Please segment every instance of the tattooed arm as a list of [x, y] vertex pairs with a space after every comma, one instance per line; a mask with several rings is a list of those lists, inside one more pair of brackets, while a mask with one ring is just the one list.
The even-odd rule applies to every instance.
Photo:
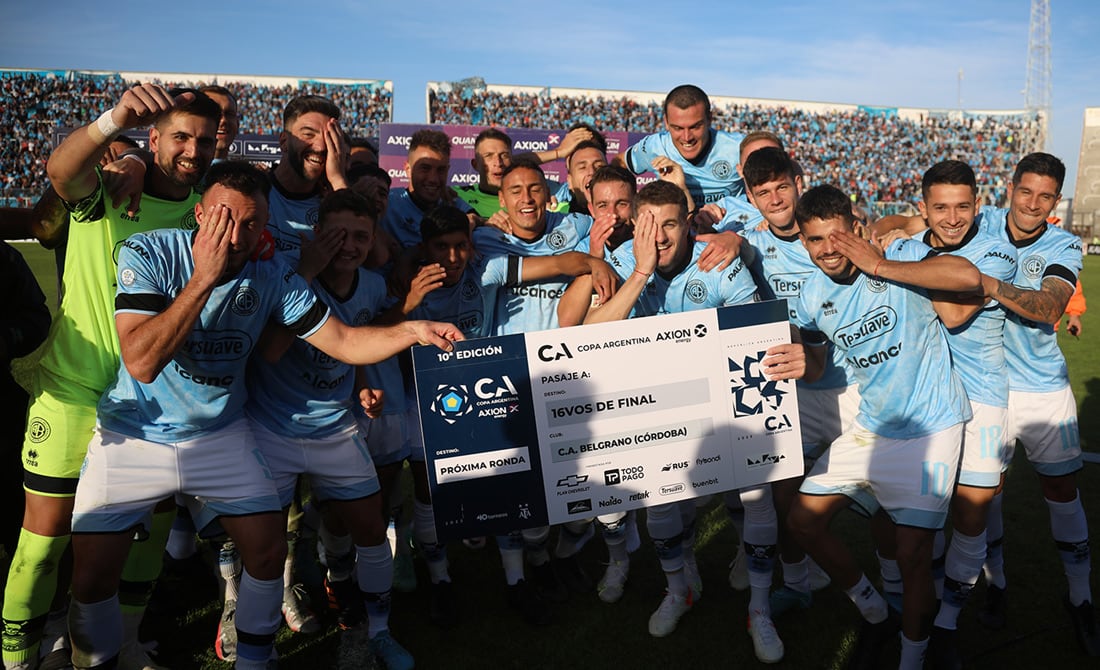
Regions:
[[995, 299], [1005, 305], [1008, 309], [1026, 319], [1051, 324], [1058, 323], [1074, 291], [1074, 286], [1057, 277], [1050, 276], [1043, 278], [1040, 290], [1023, 289], [1012, 284], [982, 275], [983, 287], [987, 296]]

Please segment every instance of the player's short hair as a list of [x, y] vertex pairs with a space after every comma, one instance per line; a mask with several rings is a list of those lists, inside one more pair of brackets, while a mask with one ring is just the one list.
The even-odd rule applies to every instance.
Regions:
[[757, 130], [749, 133], [744, 136], [739, 145], [739, 155], [748, 146], [753, 143], [763, 140], [769, 140], [775, 142], [781, 150], [786, 147], [780, 138], [776, 133], [766, 130]]
[[633, 204], [633, 213], [636, 217], [641, 206], [646, 205], [660, 206], [665, 205], [677, 205], [681, 213], [681, 218], [686, 218], [688, 208], [686, 196], [682, 190], [673, 183], [663, 180], [656, 180], [644, 186], [635, 196]]
[[368, 218], [372, 223], [376, 223], [379, 213], [378, 208], [373, 202], [361, 195], [349, 189], [345, 188], [335, 191], [325, 196], [320, 203], [318, 211], [318, 224], [322, 226], [333, 213], [347, 211], [358, 217]]
[[823, 184], [813, 187], [802, 194], [795, 208], [795, 219], [800, 226], [814, 219], [825, 219], [840, 218], [850, 225], [854, 220], [851, 199], [841, 189], [829, 184]]
[[758, 149], [749, 155], [742, 167], [742, 173], [746, 188], [751, 189], [762, 184], [785, 177], [790, 177], [792, 181], [801, 173], [794, 160], [783, 149], [769, 146]]
[[509, 152], [512, 148], [512, 140], [506, 133], [499, 129], [494, 127], [490, 127], [482, 131], [476, 136], [474, 146], [475, 152], [482, 142], [488, 140], [497, 140], [503, 142], [507, 145]]
[[972, 168], [965, 162], [953, 159], [948, 159], [935, 164], [924, 173], [921, 184], [922, 196], [927, 200], [931, 187], [935, 185], [960, 185], [969, 186], [973, 195], [977, 195], [977, 183], [975, 174]]
[[594, 146], [606, 155], [607, 149], [607, 142], [605, 137], [596, 127], [591, 124], [583, 122], [575, 122], [567, 129], [567, 133], [580, 128], [589, 130], [592, 134], [592, 138], [580, 144], [574, 149], [574, 153], [578, 150], [587, 146]]
[[185, 93], [190, 93], [194, 96], [192, 100], [177, 106], [157, 116], [153, 125], [159, 129], [162, 123], [177, 115], [184, 114], [196, 116], [219, 124], [221, 117], [221, 108], [216, 102], [197, 89], [191, 88], [173, 88], [167, 91], [167, 95], [173, 99]]
[[620, 166], [610, 164], [602, 166], [595, 171], [589, 183], [588, 187], [591, 191], [598, 183], [622, 183], [627, 185], [632, 195], [636, 194], [637, 190], [637, 181], [635, 177], [631, 172]]
[[318, 112], [334, 119], [340, 119], [341, 113], [339, 107], [327, 97], [316, 95], [304, 95], [293, 98], [287, 105], [284, 110], [283, 116], [284, 130], [288, 129], [291, 124], [304, 114]]
[[210, 167], [205, 176], [205, 191], [209, 191], [213, 186], [218, 185], [248, 196], [262, 195], [267, 201], [271, 186], [271, 180], [267, 174], [258, 167], [248, 161], [240, 160], [227, 160], [215, 163]]
[[604, 157], [605, 162], [606, 160], [606, 149], [596, 142], [590, 140], [586, 140], [578, 144], [570, 154], [566, 158], [567, 166], [571, 164], [572, 159], [574, 155], [581, 150], [590, 148], [598, 150]]
[[211, 84], [213, 85], [207, 85], [201, 86], [198, 90], [203, 93], [212, 93], [222, 95], [232, 101], [235, 108], [239, 105], [235, 95], [227, 88], [221, 85]]
[[457, 232], [462, 232], [468, 237], [470, 233], [470, 224], [466, 214], [454, 206], [442, 204], [435, 207], [423, 216], [421, 221], [420, 230], [422, 239], [426, 241], [445, 235]]
[[665, 98], [662, 108], [665, 116], [667, 119], [669, 106], [674, 105], [680, 109], [687, 109], [697, 104], [702, 103], [704, 107], [705, 118], [709, 121], [711, 118], [711, 106], [708, 95], [700, 88], [694, 85], [688, 84], [683, 84], [672, 89]]
[[422, 129], [415, 132], [411, 137], [408, 149], [410, 154], [416, 149], [423, 146], [449, 159], [451, 148], [450, 140], [446, 134], [441, 131], [429, 129]]
[[1017, 164], [1012, 179], [1012, 184], [1015, 186], [1019, 184], [1024, 174], [1029, 173], [1050, 177], [1056, 181], [1059, 194], [1063, 186], [1066, 170], [1064, 163], [1057, 157], [1045, 152], [1035, 152], [1027, 155]]
[[538, 173], [544, 184], [546, 183], [546, 179], [545, 174], [537, 160], [528, 157], [515, 160], [502, 171], [501, 180], [502, 183], [507, 176], [518, 169], [525, 169], [532, 170]]
[[375, 164], [371, 164], [359, 163], [349, 168], [346, 175], [347, 184], [354, 184], [364, 177], [369, 176], [381, 179], [389, 187], [392, 183], [392, 179], [386, 170]]

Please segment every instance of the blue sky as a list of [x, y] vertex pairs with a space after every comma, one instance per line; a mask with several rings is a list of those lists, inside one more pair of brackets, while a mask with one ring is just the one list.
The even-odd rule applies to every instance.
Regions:
[[[696, 83], [712, 94], [951, 109], [958, 106], [958, 70], [963, 69], [962, 104], [970, 110], [1023, 107], [1030, 3], [1026, 0], [805, 2], [605, 2], [429, 1], [419, 2], [234, 0], [163, 3], [116, 0], [81, 1], [8, 2], [0, 28], [0, 67], [95, 69], [393, 79], [396, 122], [423, 122], [425, 83], [479, 76], [492, 83], [662, 91], [684, 82]], [[1085, 106], [1100, 106], [1100, 46], [1100, 6], [1093, 0], [1052, 0], [1053, 111], [1050, 149], [1065, 161], [1075, 176]]]

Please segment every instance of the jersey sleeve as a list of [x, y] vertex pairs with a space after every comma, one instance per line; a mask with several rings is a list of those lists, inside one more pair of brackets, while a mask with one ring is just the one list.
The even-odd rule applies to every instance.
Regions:
[[522, 276], [523, 258], [516, 255], [497, 255], [482, 256], [476, 267], [476, 275], [481, 286], [519, 286], [522, 282]]
[[117, 289], [115, 303], [115, 312], [154, 315], [163, 311], [169, 303], [169, 292], [161, 278], [167, 274], [159, 267], [162, 256], [160, 250], [153, 249], [150, 238], [143, 234], [138, 234], [126, 239], [120, 247], [117, 270]]
[[1066, 235], [1067, 243], [1057, 248], [1049, 261], [1043, 274], [1043, 279], [1050, 277], [1057, 277], [1067, 282], [1076, 289], [1077, 278], [1083, 267], [1083, 261], [1081, 241], [1076, 235]]
[[750, 270], [746, 267], [741, 258], [736, 258], [723, 272], [722, 282], [724, 287], [723, 307], [748, 303], [757, 300], [758, 288]]
[[657, 150], [659, 142], [659, 135], [648, 135], [637, 143], [631, 146], [625, 153], [625, 162], [627, 167], [636, 175], [640, 175], [651, 170], [651, 162], [658, 154]]
[[1007, 244], [999, 244], [987, 250], [975, 264], [979, 271], [990, 277], [1011, 283], [1017, 271], [1017, 259], [1015, 249]]
[[70, 202], [62, 199], [62, 202], [71, 215], [71, 220], [76, 223], [89, 223], [103, 218], [106, 214], [105, 189], [102, 178], [101, 167], [95, 166], [97, 181], [95, 191], [75, 202]]
[[621, 281], [625, 281], [634, 270], [636, 266], [635, 259], [633, 252], [633, 240], [628, 240], [612, 251], [608, 252], [607, 261]]
[[274, 308], [273, 318], [287, 327], [299, 337], [303, 339], [307, 338], [317, 331], [329, 317], [330, 311], [327, 305], [319, 299], [303, 278], [288, 267], [283, 266], [282, 291], [280, 297]]

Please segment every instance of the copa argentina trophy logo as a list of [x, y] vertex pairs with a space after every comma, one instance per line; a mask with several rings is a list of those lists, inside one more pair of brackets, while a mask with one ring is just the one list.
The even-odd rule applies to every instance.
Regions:
[[430, 406], [430, 410], [444, 419], [446, 423], [453, 424], [461, 417], [473, 411], [473, 404], [470, 400], [466, 385], [454, 385], [440, 384]]

